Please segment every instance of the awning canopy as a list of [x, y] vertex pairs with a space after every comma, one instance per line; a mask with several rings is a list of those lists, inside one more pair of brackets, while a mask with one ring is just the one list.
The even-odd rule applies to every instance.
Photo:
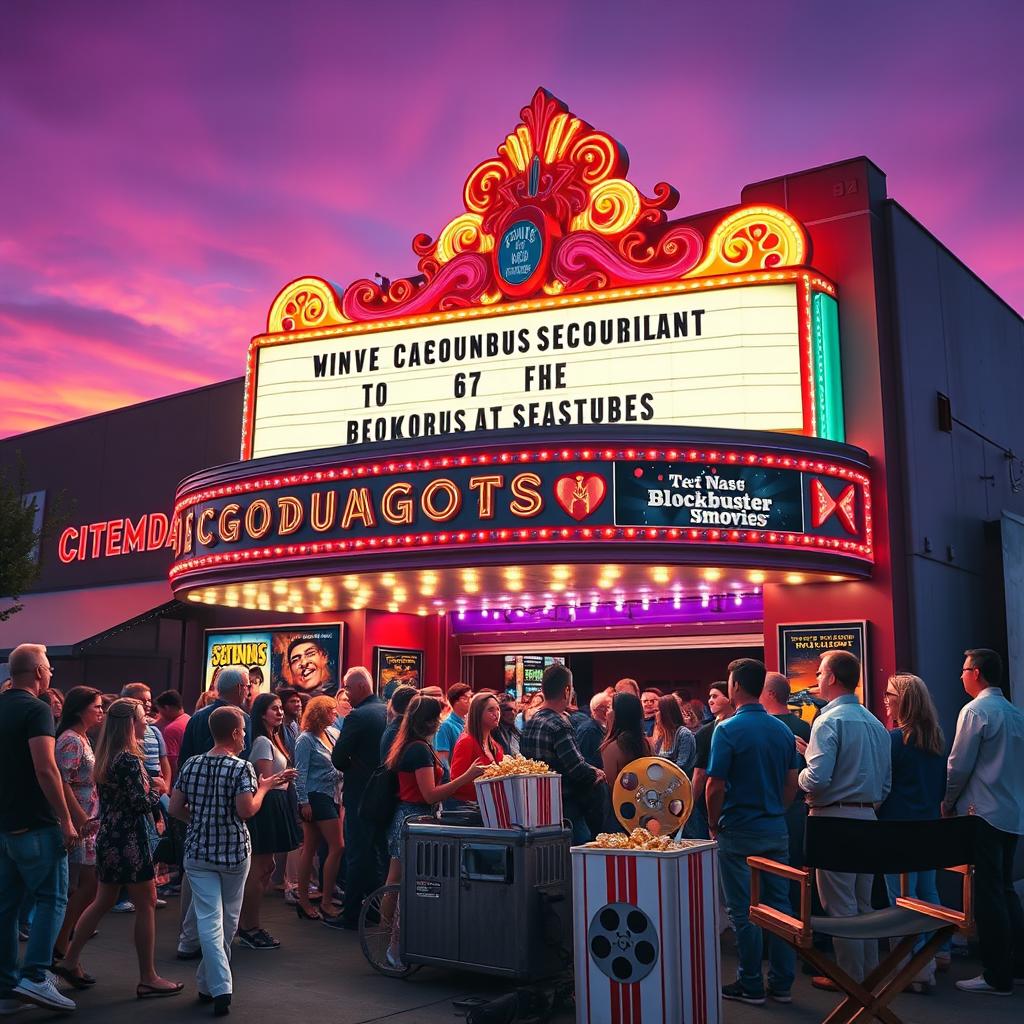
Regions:
[[28, 594], [21, 598], [22, 610], [0, 624], [0, 658], [5, 660], [12, 650], [21, 643], [44, 643], [53, 656], [75, 656], [88, 644], [97, 642], [115, 630], [127, 628], [149, 618], [170, 613], [182, 607], [174, 599], [169, 584], [165, 579], [140, 583]]

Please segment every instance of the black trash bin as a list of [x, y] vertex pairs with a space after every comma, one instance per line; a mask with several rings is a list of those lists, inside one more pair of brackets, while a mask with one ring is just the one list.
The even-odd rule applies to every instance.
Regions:
[[400, 943], [402, 960], [496, 975], [520, 981], [534, 981], [557, 974], [572, 964], [572, 887], [569, 830], [558, 827], [538, 830], [492, 829], [466, 823], [472, 812], [448, 812], [443, 821], [429, 817], [408, 818], [403, 830], [404, 856], [401, 901]]

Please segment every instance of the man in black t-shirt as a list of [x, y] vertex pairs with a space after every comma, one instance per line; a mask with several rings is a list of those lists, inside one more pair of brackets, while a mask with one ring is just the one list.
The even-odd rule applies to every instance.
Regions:
[[[80, 842], [64, 796], [63, 785], [55, 759], [54, 720], [49, 705], [38, 697], [49, 688], [52, 670], [44, 645], [24, 644], [14, 649], [8, 661], [12, 687], [0, 696], [0, 910], [0, 1013], [13, 1013], [22, 1001], [61, 1011], [75, 1010], [76, 1004], [58, 991], [48, 971], [67, 903], [68, 885], [67, 851]], [[15, 936], [19, 906], [27, 898], [35, 907], [22, 967], [18, 970]]]
[[695, 734], [696, 756], [692, 778], [694, 799], [693, 811], [684, 834], [685, 838], [707, 838], [707, 813], [705, 797], [705, 790], [713, 733], [718, 722], [731, 716], [734, 710], [728, 694], [728, 684], [724, 680], [710, 684], [707, 705], [714, 718], [700, 727]]
[[[795, 737], [807, 742], [810, 738], [811, 726], [789, 708], [788, 703], [791, 693], [791, 688], [786, 676], [777, 672], [769, 672], [766, 677], [760, 701], [769, 715], [779, 719], [788, 727]], [[797, 867], [804, 864], [804, 840], [806, 825], [807, 809], [803, 794], [800, 790], [787, 810], [786, 821], [789, 838], [789, 865]], [[799, 886], [794, 882], [791, 886], [791, 898], [795, 913], [799, 914]], [[801, 770], [807, 765], [804, 758], [798, 751], [798, 766]]]

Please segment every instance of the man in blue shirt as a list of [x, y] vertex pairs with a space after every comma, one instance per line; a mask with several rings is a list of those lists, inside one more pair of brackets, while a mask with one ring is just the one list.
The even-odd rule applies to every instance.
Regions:
[[463, 683], [455, 683], [448, 690], [446, 696], [451, 708], [451, 713], [442, 723], [435, 737], [434, 744], [438, 756], [443, 763], [450, 764], [451, 756], [455, 745], [465, 729], [465, 721], [473, 694], [471, 687]]
[[[737, 937], [739, 961], [737, 982], [722, 986], [722, 997], [761, 1006], [767, 993], [762, 976], [763, 935], [761, 929], [749, 921], [750, 877], [747, 856], [762, 856], [788, 864], [789, 846], [785, 814], [797, 791], [798, 758], [792, 733], [785, 725], [768, 714], [759, 702], [766, 675], [765, 665], [752, 659], [738, 659], [729, 664], [728, 691], [736, 714], [719, 723], [713, 734], [706, 792], [710, 836], [719, 842], [721, 876], [727, 910]], [[791, 989], [795, 975], [795, 951], [777, 937], [770, 937], [770, 961], [767, 995], [778, 1002], [791, 1003]], [[762, 880], [762, 901], [788, 915], [792, 912], [786, 880], [765, 874]]]

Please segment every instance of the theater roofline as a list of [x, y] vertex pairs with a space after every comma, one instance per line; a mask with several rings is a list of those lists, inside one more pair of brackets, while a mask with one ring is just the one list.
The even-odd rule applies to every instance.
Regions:
[[0, 446], [15, 439], [37, 436], [45, 432], [77, 424], [81, 424], [104, 416], [179, 399], [185, 396], [235, 383], [243, 383], [244, 376], [237, 376], [198, 387], [161, 396], [128, 405], [120, 406], [26, 431], [0, 437]]

